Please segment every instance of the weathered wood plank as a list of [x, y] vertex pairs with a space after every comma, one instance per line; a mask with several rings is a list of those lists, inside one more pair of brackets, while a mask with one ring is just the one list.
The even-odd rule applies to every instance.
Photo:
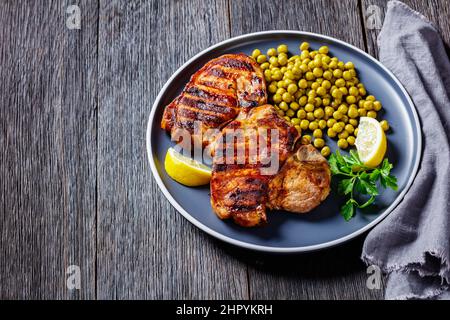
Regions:
[[[364, 266], [359, 259], [362, 245], [362, 241], [355, 241], [343, 247], [308, 255], [292, 257], [273, 257], [255, 256], [256, 263], [250, 263], [249, 272], [250, 290], [251, 298], [256, 299], [338, 299], [343, 298], [364, 299], [381, 298], [382, 292], [368, 290], [365, 283], [367, 277]], [[360, 48], [365, 49], [360, 13], [357, 0], [347, 1], [314, 1], [281, 1], [277, 2], [263, 1], [231, 1], [231, 30], [233, 36], [262, 30], [283, 29], [301, 30], [319, 33], [332, 36], [350, 43]]]
[[[78, 1], [82, 14], [82, 30], [70, 30], [66, 28], [66, 9], [74, 1], [55, 1], [44, 3], [37, 1], [2, 1], [0, 5], [0, 76], [2, 83], [0, 87], [0, 212], [0, 299], [66, 299], [95, 298], [95, 224], [96, 202], [96, 129], [97, 65], [97, 2], [87, 1]], [[81, 275], [81, 290], [67, 290], [65, 269], [72, 264], [80, 266]]]
[[152, 103], [163, 84], [176, 69], [191, 56], [210, 45], [229, 37], [227, 14], [227, 3], [223, 1], [184, 0], [180, 1], [101, 1], [99, 37], [99, 77], [98, 182], [98, 298], [172, 298], [176, 299], [217, 298], [246, 298], [248, 290], [245, 264], [228, 255], [217, 242], [198, 230], [178, 214], [165, 199], [152, 178], [145, 150], [145, 131]]
[[[413, 9], [419, 12], [425, 16], [436, 25], [441, 32], [442, 37], [448, 48], [450, 45], [450, 21], [448, 17], [450, 16], [450, 0], [404, 0], [403, 2], [408, 5]], [[385, 13], [387, 8], [387, 0], [362, 0], [362, 5], [364, 16], [364, 24], [367, 37], [368, 52], [377, 57], [378, 57], [378, 52], [377, 39], [381, 26], [373, 23], [374, 14], [380, 13], [380, 17], [379, 21], [383, 22]]]
[[329, 299], [333, 300], [348, 299], [381, 299], [383, 295], [383, 278], [379, 289], [369, 289], [366, 284], [369, 275], [366, 272], [366, 268], [360, 259], [360, 255], [364, 237], [359, 238], [343, 245], [322, 251], [300, 255], [286, 256], [276, 256], [257, 254], [246, 254], [246, 260], [249, 264], [249, 275], [251, 299], [285, 299], [318, 300]]
[[253, 32], [267, 30], [296, 30], [313, 32], [331, 36], [338, 38], [365, 50], [360, 19], [360, 14], [357, 0], [334, 1], [320, 0], [296, 1], [297, 0], [281, 1], [251, 1], [239, 0], [237, 1], [230, 1], [231, 9], [230, 17], [231, 19], [231, 32], [232, 36]]

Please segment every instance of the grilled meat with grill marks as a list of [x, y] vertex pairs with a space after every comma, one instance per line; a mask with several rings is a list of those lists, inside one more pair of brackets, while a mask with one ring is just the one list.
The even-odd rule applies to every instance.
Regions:
[[268, 185], [271, 180], [278, 172], [281, 166], [292, 152], [295, 142], [299, 135], [297, 130], [278, 115], [273, 106], [268, 105], [253, 108], [248, 112], [242, 111], [239, 116], [222, 130], [221, 136], [215, 141], [214, 147], [213, 169], [211, 181], [211, 204], [216, 214], [222, 219], [233, 218], [236, 223], [242, 226], [255, 226], [266, 222], [266, 204], [268, 200], [268, 195], [271, 191]]
[[[220, 129], [237, 116], [242, 109], [249, 109], [267, 103], [267, 95], [264, 77], [262, 71], [257, 63], [245, 54], [226, 54], [208, 62], [197, 72], [193, 75], [181, 94], [166, 107], [161, 124], [161, 128], [171, 133], [172, 137], [177, 136], [177, 129], [184, 129], [189, 132], [193, 140], [198, 139], [201, 146], [206, 147], [212, 142], [215, 136], [211, 134], [206, 134], [208, 129]], [[199, 122], [199, 128], [197, 132], [193, 124]]]

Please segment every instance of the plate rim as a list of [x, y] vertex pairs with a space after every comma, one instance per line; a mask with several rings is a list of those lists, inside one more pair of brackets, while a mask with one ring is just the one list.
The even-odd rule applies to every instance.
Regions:
[[[344, 243], [358, 236], [371, 229], [387, 217], [398, 205], [403, 199], [410, 188], [417, 174], [421, 160], [422, 148], [422, 132], [420, 122], [415, 105], [407, 91], [397, 77], [379, 61], [364, 51], [351, 44], [333, 37], [311, 32], [291, 30], [269, 30], [245, 34], [230, 38], [217, 43], [201, 51], [192, 57], [176, 70], [160, 90], [152, 106], [147, 125], [146, 136], [146, 150], [152, 174], [164, 196], [168, 199], [172, 206], [185, 218], [194, 225], [211, 236], [230, 244], [247, 249], [263, 252], [276, 253], [301, 253], [315, 251], [333, 247]], [[219, 47], [238, 41], [249, 39], [256, 36], [267, 35], [275, 35], [277, 34], [289, 34], [314, 37], [337, 43], [358, 52], [383, 69], [394, 81], [399, 87], [411, 106], [413, 118], [417, 128], [418, 142], [414, 166], [411, 174], [407, 182], [405, 187], [390, 206], [382, 214], [362, 228], [337, 239], [318, 244], [296, 247], [280, 247], [266, 246], [254, 244], [232, 238], [216, 231], [207, 226], [192, 216], [174, 199], [164, 184], [155, 165], [155, 160], [151, 151], [152, 147], [151, 138], [152, 124], [156, 113], [156, 109], [164, 93], [175, 78], [180, 74], [195, 60], [205, 54]]]

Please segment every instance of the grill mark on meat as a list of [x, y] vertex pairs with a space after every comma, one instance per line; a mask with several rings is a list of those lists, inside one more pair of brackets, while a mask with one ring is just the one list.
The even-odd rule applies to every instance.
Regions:
[[182, 105], [179, 105], [178, 113], [180, 121], [184, 121], [189, 120], [205, 122], [202, 124], [212, 124], [217, 125], [223, 122], [225, 117], [222, 114], [221, 116], [205, 113], [200, 110], [193, 110], [189, 108], [183, 108]]
[[251, 64], [244, 61], [230, 58], [225, 57], [225, 58], [220, 59], [218, 62], [219, 65], [234, 69], [241, 70], [249, 71], [253, 71], [253, 67]]
[[203, 100], [198, 100], [185, 96], [179, 101], [180, 105], [188, 106], [192, 108], [202, 111], [209, 112], [213, 114], [218, 114], [221, 116], [226, 116], [229, 118], [233, 118], [237, 112], [236, 108], [234, 108], [224, 105], [217, 104], [212, 102], [208, 102]]
[[195, 86], [187, 88], [186, 93], [203, 99], [212, 101], [216, 102], [220, 102], [234, 106], [238, 105], [237, 104], [237, 100], [234, 97], [226, 95], [210, 92], [207, 91], [199, 88]]

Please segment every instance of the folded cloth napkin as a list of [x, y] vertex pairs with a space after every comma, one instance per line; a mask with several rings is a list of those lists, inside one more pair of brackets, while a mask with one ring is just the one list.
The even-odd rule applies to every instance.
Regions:
[[410, 189], [403, 200], [391, 214], [368, 234], [364, 244], [362, 258], [368, 264], [378, 265], [387, 275], [385, 299], [450, 299], [450, 144], [450, 62], [438, 31], [426, 18], [399, 1], [389, 1], [383, 26], [378, 39], [380, 51], [380, 61], [395, 74], [405, 87], [413, 100], [420, 118], [423, 138], [423, 150], [419, 171]]

